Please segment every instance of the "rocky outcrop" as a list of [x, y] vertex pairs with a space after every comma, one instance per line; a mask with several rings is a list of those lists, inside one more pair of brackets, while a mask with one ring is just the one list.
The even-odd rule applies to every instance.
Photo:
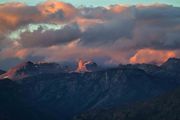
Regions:
[[95, 62], [91, 61], [85, 61], [81, 59], [80, 59], [78, 63], [78, 66], [76, 71], [79, 72], [92, 72], [97, 70], [98, 68], [97, 64]]

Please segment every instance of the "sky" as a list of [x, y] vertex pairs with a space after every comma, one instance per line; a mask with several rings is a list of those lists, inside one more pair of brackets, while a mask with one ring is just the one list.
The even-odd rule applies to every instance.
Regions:
[[8, 0], [0, 0], [1, 3], [0, 8], [0, 69], [4, 69], [6, 70], [17, 64], [28, 60], [36, 62], [40, 61], [47, 62], [56, 62], [60, 63], [69, 62], [75, 62], [80, 58], [87, 60], [93, 60], [99, 64], [104, 65], [114, 65], [132, 63], [151, 63], [160, 65], [161, 64], [171, 57], [180, 57], [180, 2], [171, 0], [158, 0], [158, 2], [154, 0], [149, 1], [137, 0], [128, 1], [122, 0], [120, 2], [115, 0], [92, 0], [89, 3], [84, 0], [45, 1], [41, 0], [20, 0]]
[[[142, 4], [146, 4], [161, 3], [168, 4], [176, 6], [180, 6], [180, 1], [178, 0], [58, 0], [60, 1], [70, 3], [76, 6], [82, 6], [80, 5], [87, 6], [104, 6], [116, 4], [125, 4], [129, 5]], [[26, 3], [30, 5], [35, 5], [41, 2], [47, 1], [45, 0], [0, 0], [0, 3], [13, 2], [22, 2]]]

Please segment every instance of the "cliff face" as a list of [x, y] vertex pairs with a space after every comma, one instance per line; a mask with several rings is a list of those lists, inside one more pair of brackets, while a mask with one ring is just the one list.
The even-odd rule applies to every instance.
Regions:
[[81, 59], [80, 61], [79, 59], [77, 70], [77, 72], [87, 72], [88, 71], [85, 65], [86, 62]]
[[78, 66], [76, 71], [79, 72], [89, 72], [96, 71], [98, 66], [97, 65], [95, 62], [91, 61], [85, 61], [81, 59], [80, 59], [78, 63]]

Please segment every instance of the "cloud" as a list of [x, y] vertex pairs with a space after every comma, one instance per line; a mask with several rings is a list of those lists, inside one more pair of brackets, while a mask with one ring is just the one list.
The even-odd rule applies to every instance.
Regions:
[[63, 62], [65, 61], [74, 62], [78, 59], [80, 58], [87, 59], [85, 60], [92, 59], [99, 63], [97, 64], [104, 65], [116, 65], [120, 63], [120, 62], [127, 63], [129, 62], [127, 60], [126, 62], [128, 55], [122, 52], [106, 51], [105, 49], [97, 48], [89, 48], [81, 46], [77, 43], [79, 43], [79, 40], [75, 40], [77, 41], [72, 41], [71, 43], [64, 45], [56, 45], [46, 48], [37, 48], [32, 51], [34, 51], [33, 55], [36, 56], [45, 56], [44, 61], [53, 62]]
[[109, 45], [110, 42], [111, 44], [111, 45], [116, 41], [118, 41], [120, 39], [130, 39], [132, 38], [132, 34], [134, 25], [134, 21], [129, 18], [120, 18], [112, 21], [110, 21], [103, 23], [102, 23], [88, 27], [83, 34], [82, 38], [81, 39], [83, 44], [89, 45], [91, 46], [95, 46], [95, 47], [100, 45], [104, 46]]
[[139, 8], [137, 14], [136, 26], [134, 32], [134, 36], [133, 38], [135, 42], [134, 43], [133, 47], [138, 49], [143, 48], [161, 49], [165, 49], [172, 50], [179, 49], [180, 47], [179, 33], [180, 29], [180, 13], [179, 15], [180, 8], [170, 6], [164, 5], [166, 6], [159, 6], [161, 7], [155, 6], [156, 7], [150, 6], [152, 7], [147, 7]]
[[[72, 5], [67, 3], [55, 1], [47, 1], [34, 6], [30, 6], [20, 3], [6, 3], [0, 5], [0, 62], [5, 59], [14, 58], [22, 59], [23, 60], [37, 58], [42, 58], [39, 60], [57, 61], [73, 60], [82, 57], [89, 59], [90, 58], [101, 60], [105, 63], [123, 63], [150, 62], [161, 63], [170, 57], [180, 57], [180, 7], [176, 7], [169, 5], [160, 4], [146, 5], [136, 5], [132, 6], [122, 5], [114, 5], [102, 7], [75, 7]], [[24, 30], [29, 24], [33, 25], [44, 24], [51, 24], [59, 26], [64, 26], [57, 29], [48, 29], [44, 27], [40, 27], [32, 31], [28, 29]], [[19, 30], [20, 37], [17, 39], [9, 39], [9, 33]]]
[[75, 14], [76, 13], [76, 9], [71, 5], [66, 3], [54, 1], [48, 1], [41, 4], [39, 4], [36, 6], [29, 6], [25, 4], [21, 3], [9, 3], [1, 4], [0, 7], [0, 33], [14, 30], [22, 26], [29, 25], [27, 24], [34, 23], [59, 23], [66, 22], [72, 18]]
[[160, 50], [146, 49], [142, 49], [138, 51], [137, 52], [134, 56], [130, 58], [130, 63], [151, 63], [160, 64], [166, 61], [167, 61], [167, 59], [172, 57], [176, 57], [176, 55], [174, 51], [164, 51]]
[[[175, 7], [166, 5], [154, 5], [150, 6], [133, 6], [125, 8], [119, 13], [110, 20], [107, 17], [107, 21], [103, 23], [97, 24], [86, 29], [85, 33], [83, 34], [82, 41], [84, 43], [91, 44], [94, 46], [101, 44], [104, 46], [105, 45], [111, 43], [119, 43], [119, 48], [124, 49], [141, 49], [145, 48], [160, 49], [172, 49], [170, 50], [179, 49], [180, 47], [180, 34], [179, 36], [180, 29], [180, 8]], [[90, 41], [89, 43], [87, 42]]]
[[1, 34], [3, 32], [12, 31], [10, 30], [15, 30], [16, 28], [26, 24], [35, 22], [39, 20], [40, 18], [40, 14], [39, 16], [40, 12], [35, 8], [37, 7], [31, 6], [26, 6], [25, 4], [19, 3], [7, 3], [5, 4], [1, 4], [0, 7], [0, 30]]
[[55, 1], [47, 1], [43, 3], [42, 3], [37, 6], [40, 12], [45, 16], [49, 16], [51, 20], [53, 16], [53, 18], [55, 18], [59, 19], [64, 18], [65, 20], [73, 18], [76, 14], [77, 13], [77, 9], [72, 5], [67, 3]]
[[36, 30], [32, 32], [27, 31], [21, 34], [20, 39], [18, 42], [24, 47], [47, 47], [58, 44], [65, 44], [77, 39], [79, 39], [81, 36], [81, 32], [78, 25], [76, 24], [69, 24], [60, 29], [56, 30], [49, 30], [43, 31], [42, 27], [40, 27]]

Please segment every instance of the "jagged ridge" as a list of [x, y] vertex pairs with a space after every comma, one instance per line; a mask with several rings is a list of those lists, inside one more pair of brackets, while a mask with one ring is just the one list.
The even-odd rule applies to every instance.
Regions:
[[[107, 109], [111, 108], [115, 106], [122, 106], [136, 102], [144, 101], [165, 93], [180, 86], [179, 78], [180, 80], [179, 74], [174, 74], [171, 70], [162, 68], [164, 67], [145, 64], [137, 64], [135, 65], [125, 65], [113, 68], [104, 69], [99, 71], [78, 73], [79, 72], [55, 72], [43, 73], [31, 76], [26, 77], [20, 80], [14, 81], [8, 80], [13, 84], [5, 84], [5, 89], [2, 91], [0, 91], [0, 94], [7, 95], [8, 100], [12, 98], [4, 91], [13, 89], [11, 95], [14, 95], [19, 98], [14, 104], [26, 106], [26, 107], [30, 108], [32, 115], [30, 116], [37, 119], [58, 120], [67, 120], [72, 118], [73, 116], [85, 111], [96, 109]], [[24, 64], [20, 65], [20, 69], [21, 67], [25, 71], [30, 69], [34, 70], [34, 63], [29, 62], [25, 64], [25, 70], [24, 68]], [[0, 104], [7, 104], [5, 100]], [[16, 105], [14, 109], [19, 109]], [[1, 87], [1, 83], [0, 88], [3, 88], [4, 84]], [[4, 81], [5, 80], [1, 80], [0, 83]], [[12, 113], [5, 113], [9, 115]], [[27, 114], [26, 111], [22, 111]], [[172, 68], [175, 70], [176, 68]]]

